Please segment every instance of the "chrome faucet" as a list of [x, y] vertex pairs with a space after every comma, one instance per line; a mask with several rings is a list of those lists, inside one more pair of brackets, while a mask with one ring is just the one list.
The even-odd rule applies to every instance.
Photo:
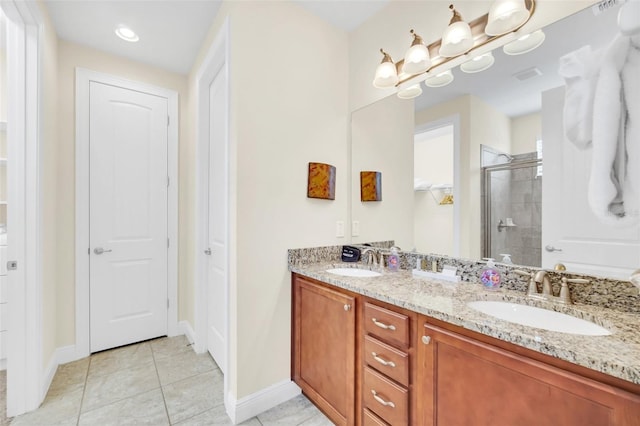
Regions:
[[378, 251], [373, 248], [368, 247], [364, 249], [361, 253], [361, 257], [364, 261], [365, 255], [369, 255], [366, 260], [366, 264], [369, 265], [378, 266]]

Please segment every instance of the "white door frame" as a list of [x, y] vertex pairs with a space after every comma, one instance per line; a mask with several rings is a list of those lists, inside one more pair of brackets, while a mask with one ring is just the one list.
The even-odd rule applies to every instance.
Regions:
[[8, 59], [8, 120], [7, 131], [8, 153], [8, 178], [12, 184], [7, 188], [8, 200], [8, 259], [18, 261], [18, 270], [8, 272], [8, 290], [7, 415], [14, 416], [35, 409], [44, 398], [43, 389], [44, 385], [42, 354], [42, 262], [41, 191], [39, 149], [41, 130], [39, 117], [40, 109], [40, 56], [41, 16], [35, 3], [16, 0], [7, 0], [0, 4], [7, 18]]
[[89, 199], [89, 180], [84, 177], [89, 177], [89, 82], [94, 81], [105, 84], [130, 88], [130, 89], [167, 98], [169, 119], [168, 136], [168, 174], [169, 178], [168, 199], [168, 237], [170, 242], [168, 250], [168, 336], [178, 335], [178, 182], [178, 92], [143, 83], [127, 80], [116, 76], [80, 68], [76, 68], [76, 230], [75, 279], [76, 297], [76, 340], [75, 347], [77, 359], [90, 355], [89, 292], [89, 255], [88, 250], [90, 246]]
[[460, 114], [455, 114], [449, 116], [416, 126], [413, 135], [426, 132], [449, 125], [453, 126], [454, 167], [453, 190], [453, 198], [459, 202], [454, 202], [453, 207], [453, 221], [454, 227], [453, 231], [454, 235], [453, 252], [452, 256], [459, 256], [461, 244], [460, 223], [461, 212], [460, 209], [460, 185], [461, 181], [460, 172], [461, 165], [460, 164]]
[[231, 407], [228, 393], [230, 376], [235, 370], [235, 360], [230, 355], [230, 341], [232, 337], [230, 331], [230, 304], [231, 248], [236, 243], [230, 230], [232, 194], [230, 190], [232, 186], [230, 159], [233, 155], [231, 149], [229, 94], [230, 90], [229, 55], [229, 22], [227, 17], [211, 46], [196, 76], [197, 87], [196, 92], [197, 102], [196, 125], [196, 224], [195, 299], [195, 325], [194, 348], [199, 354], [207, 351], [208, 301], [207, 293], [208, 275], [208, 257], [203, 252], [208, 246], [208, 235], [205, 231], [208, 223], [208, 198], [209, 176], [208, 172], [209, 132], [209, 86], [220, 71], [226, 73], [227, 87], [226, 94], [227, 121], [225, 130], [227, 147], [228, 180], [227, 195], [228, 204], [227, 212], [227, 242], [226, 246], [227, 272], [224, 292], [226, 309], [225, 322], [226, 347], [224, 349], [227, 364], [224, 382], [225, 408], [230, 418], [235, 422], [235, 407]]

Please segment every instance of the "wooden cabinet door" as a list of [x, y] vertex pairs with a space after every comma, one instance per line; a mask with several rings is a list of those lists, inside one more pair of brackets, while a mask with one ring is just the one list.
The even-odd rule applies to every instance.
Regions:
[[294, 380], [308, 397], [337, 425], [353, 425], [355, 412], [355, 351], [356, 329], [355, 298], [298, 276], [294, 277]]
[[566, 426], [636, 426], [640, 425], [640, 396], [594, 381], [543, 363], [429, 324], [425, 324], [419, 345], [420, 402], [423, 425], [456, 426], [508, 425], [531, 426], [543, 425]]

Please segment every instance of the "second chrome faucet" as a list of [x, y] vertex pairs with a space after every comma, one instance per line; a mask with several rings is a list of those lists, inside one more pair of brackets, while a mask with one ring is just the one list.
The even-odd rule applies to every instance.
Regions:
[[[572, 304], [570, 291], [568, 283], [575, 283], [586, 284], [590, 282], [585, 279], [563, 277], [561, 280], [561, 288], [558, 296], [554, 296], [552, 286], [547, 271], [542, 270], [535, 272], [528, 272], [521, 270], [514, 270], [515, 273], [530, 277], [527, 293], [528, 297], [566, 304]], [[541, 292], [538, 291], [538, 285], [541, 284]]]

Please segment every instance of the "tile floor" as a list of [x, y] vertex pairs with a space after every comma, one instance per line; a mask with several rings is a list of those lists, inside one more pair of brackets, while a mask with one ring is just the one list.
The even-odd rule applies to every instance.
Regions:
[[[170, 338], [162, 338], [94, 354], [88, 358], [59, 366], [46, 398], [38, 410], [8, 420], [2, 415], [0, 425], [22, 426], [87, 425], [113, 426], [130, 425], [179, 425], [183, 426], [200, 425], [232, 425], [225, 412], [223, 398], [223, 375], [209, 354], [196, 354], [184, 336]], [[321, 412], [302, 395], [242, 423], [251, 426], [271, 425], [288, 426], [333, 425]]]

